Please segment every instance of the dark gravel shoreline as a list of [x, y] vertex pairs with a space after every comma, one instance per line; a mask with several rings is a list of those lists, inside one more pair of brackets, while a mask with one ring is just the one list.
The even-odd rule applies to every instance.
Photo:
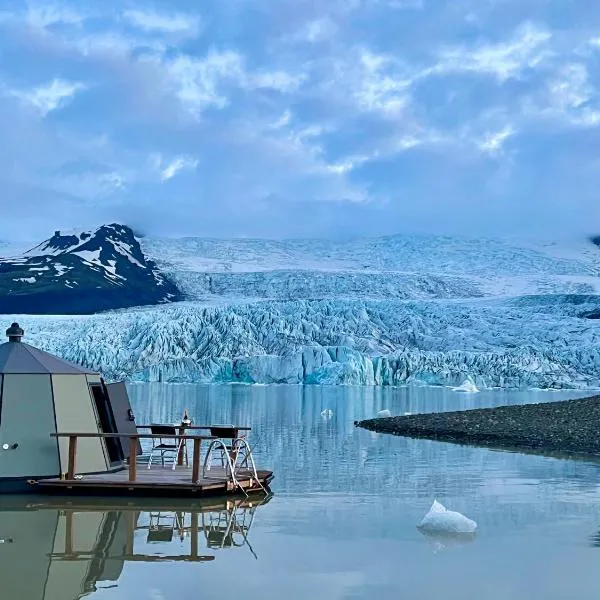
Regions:
[[506, 449], [552, 453], [600, 456], [600, 395], [587, 398], [555, 402], [460, 411], [413, 415], [365, 420], [355, 424], [360, 427], [373, 431], [411, 437]]

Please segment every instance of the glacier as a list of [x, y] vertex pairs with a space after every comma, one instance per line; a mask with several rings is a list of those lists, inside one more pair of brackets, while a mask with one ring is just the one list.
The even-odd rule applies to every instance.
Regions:
[[469, 377], [478, 388], [562, 388], [583, 389], [600, 387], [600, 321], [581, 318], [579, 312], [598, 306], [592, 297], [559, 298], [554, 304], [543, 298], [539, 307], [531, 300], [522, 305], [512, 299], [472, 300], [467, 301], [335, 300], [239, 303], [209, 306], [194, 302], [79, 317], [14, 316], [26, 327], [27, 339], [36, 346], [105, 373], [108, 379], [126, 378], [132, 381], [390, 385], [417, 384], [459, 386]]
[[17, 319], [26, 330], [27, 340], [43, 349], [102, 372], [109, 380], [124, 379], [136, 382], [359, 385], [390, 386], [411, 384], [458, 387], [468, 380], [477, 388], [600, 389], [600, 320], [584, 317], [600, 313], [600, 248], [588, 240], [504, 240], [407, 235], [339, 240], [163, 239], [140, 238], [141, 248], [184, 293], [187, 300], [169, 305], [142, 307], [83, 316], [7, 315], [7, 322]]

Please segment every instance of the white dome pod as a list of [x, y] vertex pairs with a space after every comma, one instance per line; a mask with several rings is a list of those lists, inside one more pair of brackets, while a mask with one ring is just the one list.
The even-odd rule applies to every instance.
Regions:
[[418, 528], [427, 533], [447, 533], [451, 534], [474, 533], [477, 528], [477, 523], [462, 514], [458, 512], [448, 510], [440, 503], [435, 499], [429, 511], [418, 526]]

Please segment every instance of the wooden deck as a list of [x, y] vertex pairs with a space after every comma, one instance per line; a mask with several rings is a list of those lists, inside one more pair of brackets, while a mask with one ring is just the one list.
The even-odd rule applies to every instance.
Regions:
[[[32, 484], [42, 493], [97, 495], [155, 496], [188, 497], [244, 493], [227, 478], [223, 469], [217, 468], [211, 469], [209, 478], [199, 478], [195, 484], [192, 480], [191, 468], [178, 468], [174, 470], [169, 467], [154, 466], [150, 469], [144, 468], [137, 469], [136, 481], [130, 481], [129, 472], [125, 469], [116, 472], [82, 476], [76, 479], [62, 479], [56, 478], [39, 480]], [[267, 490], [273, 475], [272, 471], [258, 470], [258, 483], [252, 477], [250, 471], [237, 471], [236, 477], [240, 485], [247, 494]]]

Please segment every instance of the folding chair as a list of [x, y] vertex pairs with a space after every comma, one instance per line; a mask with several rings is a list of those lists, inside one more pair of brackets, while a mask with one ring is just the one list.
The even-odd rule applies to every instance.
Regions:
[[152, 424], [150, 427], [151, 434], [161, 436], [160, 438], [152, 438], [152, 446], [148, 462], [148, 469], [151, 469], [152, 460], [155, 453], [159, 453], [161, 457], [161, 461], [163, 468], [165, 465], [165, 455], [172, 453], [173, 457], [172, 469], [175, 470], [179, 453], [183, 447], [186, 465], [188, 465], [188, 459], [187, 446], [184, 439], [178, 436], [177, 427], [170, 425], [164, 425]]
[[237, 452], [235, 441], [239, 438], [239, 430], [233, 426], [224, 425], [220, 426], [210, 426], [210, 435], [220, 439], [223, 443], [220, 447], [216, 449], [222, 466], [225, 467], [226, 463], [226, 459], [225, 452], [227, 452], [233, 465], [235, 465]]

